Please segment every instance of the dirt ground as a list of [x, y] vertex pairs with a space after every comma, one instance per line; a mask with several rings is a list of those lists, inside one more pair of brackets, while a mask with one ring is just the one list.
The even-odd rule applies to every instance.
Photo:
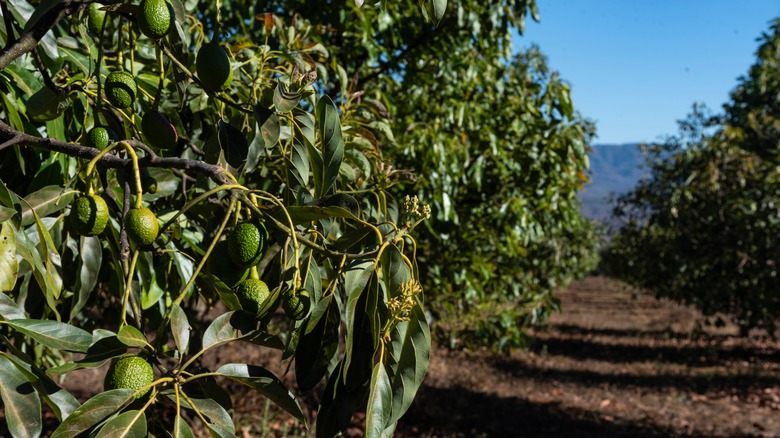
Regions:
[[564, 312], [554, 316], [546, 328], [535, 333], [536, 340], [530, 352], [517, 352], [499, 357], [483, 352], [448, 352], [436, 349], [424, 386], [410, 411], [401, 421], [399, 436], [449, 437], [504, 436], [533, 437], [780, 437], [780, 342], [754, 338], [748, 340], [736, 338], [737, 327], [704, 328], [699, 336], [692, 336], [701, 316], [689, 308], [637, 294], [616, 282], [598, 276], [574, 283], [560, 295]]
[[[426, 380], [409, 412], [401, 420], [395, 435], [399, 437], [742, 437], [780, 437], [780, 343], [757, 336], [747, 339], [736, 338], [737, 327], [697, 327], [701, 317], [692, 309], [636, 293], [617, 282], [600, 277], [592, 277], [574, 283], [560, 294], [563, 311], [537, 332], [529, 351], [516, 351], [509, 355], [495, 355], [487, 351], [449, 351], [435, 346]], [[277, 410], [261, 396], [235, 383], [226, 387], [232, 396], [239, 437], [308, 436], [290, 416]], [[224, 350], [207, 359], [210, 365], [241, 361], [268, 367], [294, 388], [293, 372], [285, 374], [287, 364], [280, 364], [277, 352], [250, 346]], [[65, 386], [82, 400], [101, 388], [104, 370], [84, 370], [66, 382]], [[347, 436], [361, 436], [362, 415], [357, 415]], [[316, 394], [301, 398], [308, 413], [316, 408]], [[0, 417], [0, 437], [8, 433]], [[200, 436], [208, 436], [203, 429], [195, 431]]]

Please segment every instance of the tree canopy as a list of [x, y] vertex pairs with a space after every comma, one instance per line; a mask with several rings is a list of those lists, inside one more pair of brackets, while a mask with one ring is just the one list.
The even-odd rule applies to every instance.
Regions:
[[769, 33], [762, 37], [755, 62], [747, 75], [741, 78], [722, 114], [713, 115], [697, 105], [690, 117], [681, 123], [681, 133], [666, 143], [652, 148], [648, 159], [651, 175], [632, 191], [618, 200], [617, 212], [624, 218], [625, 225], [613, 238], [604, 255], [605, 269], [658, 295], [695, 305], [707, 315], [721, 314], [733, 318], [746, 334], [750, 328], [764, 328], [772, 335], [780, 307], [776, 264], [780, 253], [775, 237], [779, 233], [780, 177], [777, 152], [780, 145], [777, 128], [780, 121], [780, 73], [776, 67], [780, 58], [780, 21], [774, 20]]

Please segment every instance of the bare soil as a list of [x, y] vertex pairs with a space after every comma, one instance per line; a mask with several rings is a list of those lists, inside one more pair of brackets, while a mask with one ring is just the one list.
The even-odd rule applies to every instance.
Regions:
[[[691, 308], [639, 294], [618, 282], [598, 276], [578, 281], [559, 294], [564, 311], [535, 333], [530, 349], [501, 356], [485, 351], [452, 351], [434, 346], [427, 378], [409, 412], [401, 420], [395, 435], [401, 437], [756, 437], [780, 437], [780, 342], [756, 335], [746, 339], [737, 337], [738, 329], [729, 325], [719, 328], [703, 325], [703, 317]], [[294, 419], [269, 404], [262, 396], [238, 384], [224, 382], [232, 398], [240, 437], [293, 436], [310, 435]], [[208, 358], [205, 365], [212, 367], [222, 363], [239, 362], [263, 365], [283, 378], [290, 388], [295, 388], [294, 378], [275, 351], [248, 346], [240, 348], [227, 348]], [[101, 389], [104, 370], [85, 370], [72, 375], [63, 385], [82, 401]], [[316, 393], [302, 396], [305, 411], [313, 420], [317, 399]], [[357, 414], [346, 436], [362, 436], [363, 415]], [[8, 434], [0, 415], [0, 437]], [[209, 436], [201, 427], [196, 435]]]
[[704, 318], [692, 309], [636, 293], [617, 282], [601, 277], [593, 277], [576, 282], [560, 294], [563, 312], [554, 316], [544, 329], [535, 332], [536, 339], [528, 352], [515, 352], [507, 356], [496, 356], [486, 352], [449, 352], [439, 348], [435, 351], [425, 383], [408, 414], [401, 420], [399, 436], [449, 437], [504, 436], [531, 437], [780, 437], [780, 343], [758, 337], [740, 339], [736, 327], [697, 327]]

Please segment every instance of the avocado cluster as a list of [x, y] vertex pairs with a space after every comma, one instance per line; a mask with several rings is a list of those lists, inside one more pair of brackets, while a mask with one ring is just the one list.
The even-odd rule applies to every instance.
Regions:
[[264, 255], [269, 237], [267, 229], [261, 222], [253, 221], [246, 221], [238, 224], [229, 234], [225, 240], [217, 242], [207, 262], [207, 269], [234, 292], [242, 309], [254, 315], [259, 318], [263, 316], [264, 305], [271, 295], [267, 284], [258, 278], [247, 278]]
[[[97, 236], [103, 232], [109, 222], [109, 210], [106, 202], [101, 196], [89, 193], [76, 198], [70, 205], [71, 209], [66, 221], [75, 233], [82, 236]], [[127, 234], [129, 241], [138, 247], [148, 246], [156, 240], [159, 230], [159, 225], [155, 215], [149, 208], [135, 208], [128, 211], [124, 219], [124, 228]]]

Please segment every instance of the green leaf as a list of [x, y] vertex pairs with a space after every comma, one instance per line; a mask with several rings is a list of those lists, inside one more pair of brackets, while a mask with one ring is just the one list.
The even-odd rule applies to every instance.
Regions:
[[100, 366], [110, 359], [123, 355], [127, 352], [127, 346], [119, 340], [115, 334], [105, 330], [96, 330], [93, 339], [93, 343], [89, 347], [85, 356], [76, 362], [69, 362], [54, 368], [49, 369], [48, 373], [54, 375], [64, 374], [75, 369], [91, 368], [95, 368]]
[[200, 398], [194, 397], [189, 394], [189, 402], [186, 398], [181, 400], [182, 407], [199, 411], [203, 415], [208, 418], [211, 422], [206, 425], [209, 429], [214, 437], [218, 437], [235, 436], [235, 426], [232, 418], [229, 412], [222, 405], [212, 398]]
[[257, 323], [246, 312], [238, 311], [231, 311], [217, 317], [209, 326], [204, 333], [202, 341], [202, 349], [204, 350], [218, 344], [234, 341], [244, 337], [244, 333], [252, 330]]
[[31, 337], [41, 344], [50, 348], [58, 349], [75, 352], [86, 353], [92, 341], [92, 336], [87, 332], [81, 329], [68, 324], [54, 321], [30, 319], [19, 319], [2, 322], [18, 331]]
[[15, 226], [10, 221], [0, 224], [0, 292], [13, 290], [16, 283], [17, 275], [19, 267], [18, 264], [16, 246], [16, 237]]
[[120, 414], [109, 421], [101, 428], [96, 438], [145, 438], [147, 435], [147, 427], [146, 416], [144, 412], [137, 410], [131, 410]]
[[117, 334], [119, 341], [126, 345], [130, 347], [143, 347], [150, 346], [145, 335], [141, 331], [134, 327], [126, 325], [121, 328]]
[[428, 366], [430, 354], [430, 334], [423, 309], [418, 303], [412, 310], [409, 321], [399, 323], [391, 334], [392, 343], [388, 347], [387, 361], [394, 361], [397, 367], [391, 379], [393, 391], [393, 405], [392, 416], [389, 422], [396, 422], [404, 414], [411, 404], [417, 391], [423, 382]]
[[0, 356], [11, 362], [25, 377], [33, 386], [37, 392], [46, 402], [60, 421], [66, 418], [79, 407], [80, 403], [67, 391], [60, 387], [40, 369], [11, 354], [0, 352]]
[[382, 253], [383, 280], [387, 288], [387, 294], [389, 298], [396, 297], [401, 294], [401, 285], [411, 280], [412, 276], [411, 270], [405, 261], [400, 251], [395, 245], [391, 245]]
[[171, 310], [171, 327], [177, 348], [182, 355], [187, 351], [189, 344], [190, 332], [191, 328], [186, 315], [183, 309], [179, 305], [174, 303], [174, 304]]
[[75, 437], [91, 428], [132, 400], [134, 391], [127, 389], [115, 389], [104, 392], [93, 397], [88, 400], [83, 404], [64, 421], [60, 425], [52, 434], [51, 438], [71, 438]]
[[16, 210], [12, 208], [8, 207], [0, 206], [0, 223], [3, 223], [7, 221], [17, 214]]
[[249, 145], [245, 136], [240, 130], [220, 119], [218, 126], [218, 138], [219, 144], [223, 152], [228, 164], [234, 168], [239, 168], [247, 159], [249, 149]]
[[315, 145], [315, 119], [312, 114], [296, 107], [293, 111], [293, 115], [294, 123], [293, 130], [296, 139], [298, 139], [308, 145]]
[[287, 113], [293, 110], [297, 106], [301, 99], [301, 92], [290, 92], [283, 83], [279, 82], [274, 92], [273, 101], [274, 105], [278, 112], [283, 113]]
[[[45, 279], [46, 287], [45, 289], [47, 301], [52, 309], [56, 312], [56, 304], [55, 299], [59, 298], [62, 288], [62, 279], [60, 273], [60, 269], [61, 257], [46, 226], [42, 222], [36, 210], [32, 209], [31, 211], [38, 234], [45, 267], [45, 271], [43, 275]], [[59, 312], [56, 317], [59, 319]]]
[[344, 154], [344, 145], [338, 111], [329, 96], [325, 95], [318, 101], [317, 112], [317, 117], [319, 132], [323, 147], [323, 170], [321, 190], [318, 194], [319, 197], [335, 192], [334, 187], [335, 181], [339, 173]]
[[[343, 285], [347, 298], [345, 317], [347, 324], [347, 337], [343, 361], [346, 372], [343, 373], [345, 382], [350, 390], [354, 389], [354, 385], [359, 385], [363, 383], [363, 376], [351, 370], [353, 350], [356, 346], [355, 343], [364, 333], [363, 321], [367, 312], [376, 313], [376, 298], [374, 298], [374, 304], [370, 309], [366, 309], [364, 296], [369, 292], [364, 293], [368, 284], [374, 273], [375, 264], [373, 260], [356, 260], [349, 265], [345, 273]], [[365, 342], [358, 347], [363, 356], [368, 356], [370, 360], [373, 356], [374, 351], [370, 344]], [[355, 369], [363, 367], [365, 363], [357, 363]], [[370, 361], [366, 369], [370, 373], [371, 367]], [[363, 297], [362, 307], [358, 305]]]
[[12, 299], [7, 295], [1, 292], [0, 293], [0, 317], [6, 320], [12, 320], [25, 319], [26, 317], [23, 309]]
[[290, 160], [287, 166], [287, 170], [290, 177], [290, 183], [293, 189], [305, 189], [309, 182], [310, 168], [310, 164], [307, 151], [308, 149], [304, 143], [296, 139], [293, 142], [293, 146]]
[[2, 180], [0, 180], [0, 204], [6, 207], [16, 209], [16, 207], [20, 205], [21, 202], [18, 196], [14, 192], [10, 191]]
[[42, 413], [40, 399], [31, 384], [6, 356], [0, 355], [0, 396], [3, 402], [5, 418], [10, 432], [14, 437], [39, 437], [42, 431]]
[[258, 105], [254, 109], [254, 113], [263, 141], [265, 149], [271, 149], [275, 147], [280, 139], [281, 127], [279, 119], [275, 112], [267, 108]]
[[327, 372], [328, 366], [331, 360], [338, 351], [338, 330], [340, 323], [340, 317], [337, 303], [335, 299], [330, 299], [329, 302], [323, 302], [327, 307], [317, 321], [314, 310], [307, 320], [306, 329], [301, 335], [295, 352], [297, 382], [301, 391], [305, 392], [314, 388]]
[[256, 390], [264, 395], [269, 399], [292, 415], [301, 422], [305, 423], [305, 418], [298, 402], [295, 397], [274, 374], [264, 368], [258, 366], [243, 364], [226, 364], [217, 369], [216, 373], [235, 380]]
[[381, 438], [389, 420], [392, 412], [392, 390], [389, 378], [383, 363], [380, 362], [375, 365], [372, 371], [368, 404], [366, 415], [366, 429], [365, 434], [366, 438]]
[[323, 393], [317, 415], [316, 432], [316, 438], [330, 438], [336, 436], [347, 428], [350, 424], [353, 415], [357, 408], [365, 401], [368, 391], [368, 386], [360, 386], [356, 390], [350, 391], [344, 386], [342, 375], [343, 367], [343, 363], [339, 363], [335, 371], [329, 376], [327, 384]]
[[434, 23], [437, 27], [443, 17], [447, 7], [447, 0], [432, 0], [433, 15]]
[[76, 302], [70, 312], [70, 320], [76, 317], [87, 302], [96, 288], [98, 277], [102, 263], [103, 255], [100, 240], [97, 236], [82, 236], [79, 242], [79, 254], [81, 262], [78, 281], [78, 297]]
[[[357, 220], [356, 216], [346, 209], [339, 207], [302, 206], [301, 206], [287, 206], [287, 211], [294, 224], [307, 224], [313, 221], [330, 218], [345, 218], [353, 220]], [[277, 208], [270, 211], [271, 215], [282, 223], [286, 223], [287, 219], [282, 210]]]
[[27, 32], [34, 28], [40, 19], [47, 13], [55, 7], [64, 2], [64, 0], [43, 0], [36, 6], [35, 10], [26, 23], [24, 27], [24, 32]]
[[195, 438], [195, 437], [190, 427], [186, 421], [182, 419], [181, 415], [177, 415], [174, 422], [173, 438]]

